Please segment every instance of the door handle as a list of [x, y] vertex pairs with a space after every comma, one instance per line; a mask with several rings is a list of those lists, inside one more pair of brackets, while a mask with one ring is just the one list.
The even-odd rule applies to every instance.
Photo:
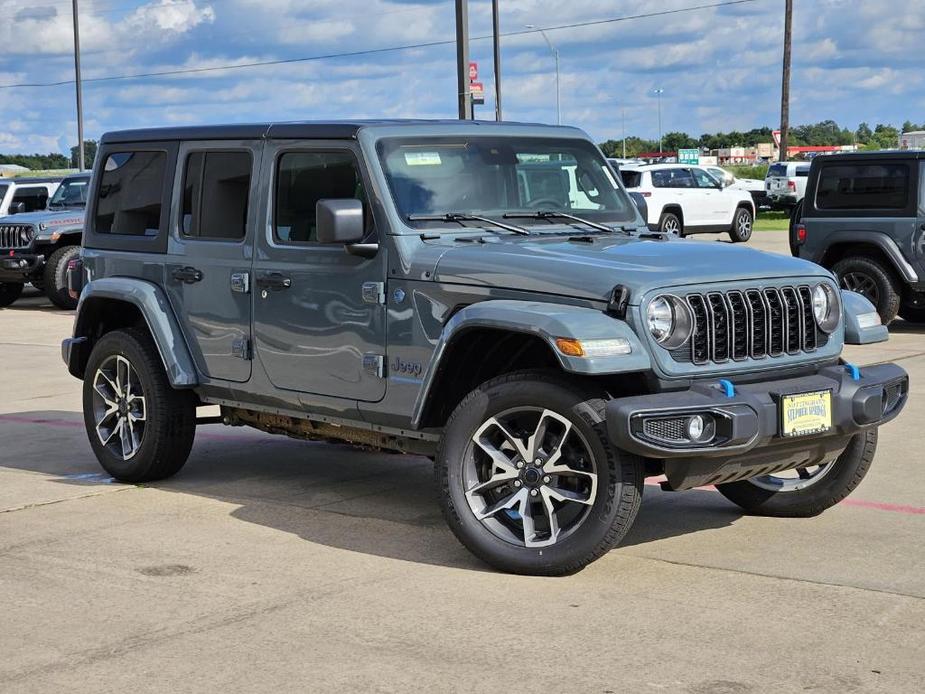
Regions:
[[257, 279], [257, 286], [262, 289], [268, 289], [274, 291], [279, 291], [291, 287], [292, 282], [291, 278], [275, 271], [261, 276]]
[[174, 279], [183, 283], [192, 284], [201, 281], [203, 278], [203, 272], [193, 267], [188, 266], [175, 269], [171, 274]]

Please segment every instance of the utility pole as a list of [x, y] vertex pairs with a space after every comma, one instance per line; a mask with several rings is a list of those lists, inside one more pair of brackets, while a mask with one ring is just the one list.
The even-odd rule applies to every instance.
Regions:
[[76, 92], [77, 119], [78, 135], [78, 170], [83, 172], [85, 154], [84, 147], [82, 93], [80, 57], [79, 23], [78, 20], [78, 0], [72, 0], [74, 47], [75, 76]]
[[657, 96], [658, 104], [658, 143], [659, 155], [661, 158], [662, 150], [662, 130], [661, 107], [661, 96], [665, 90], [662, 88], [658, 88], [654, 90]]
[[499, 0], [492, 0], [493, 36], [493, 60], [494, 74], [495, 96], [495, 121], [502, 122], [501, 77], [500, 33]]
[[625, 107], [623, 107], [621, 111], [622, 133], [622, 155], [625, 160], [626, 157], [626, 143], [625, 120]]
[[540, 33], [547, 44], [554, 57], [555, 67], [556, 89], [556, 112], [557, 116], [556, 120], [557, 124], [561, 124], [560, 91], [560, 58], [558, 49], [552, 43], [543, 29], [537, 27], [533, 24], [527, 24], [524, 28], [531, 29], [535, 29]]
[[468, 0], [456, 0], [456, 32], [457, 54], [457, 87], [458, 117], [462, 120], [471, 120], [473, 116], [472, 103], [468, 75], [469, 53], [468, 4]]
[[785, 0], [784, 50], [783, 57], [782, 79], [780, 140], [779, 161], [786, 161], [788, 157], [789, 106], [790, 92], [791, 58], [792, 24], [793, 0]]

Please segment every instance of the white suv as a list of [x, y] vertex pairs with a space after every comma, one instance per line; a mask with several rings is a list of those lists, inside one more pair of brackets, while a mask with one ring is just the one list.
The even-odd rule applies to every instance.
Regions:
[[727, 187], [699, 166], [679, 164], [658, 164], [653, 165], [621, 167], [620, 172], [624, 185], [629, 192], [641, 194], [646, 200], [648, 211], [647, 222], [651, 228], [680, 235], [709, 232], [728, 232], [734, 242], [747, 241], [751, 236], [755, 210], [751, 195], [748, 191]]
[[0, 178], [0, 217], [26, 212], [40, 211], [46, 209], [49, 200], [56, 191], [60, 184], [62, 178], [16, 178], [8, 179]]

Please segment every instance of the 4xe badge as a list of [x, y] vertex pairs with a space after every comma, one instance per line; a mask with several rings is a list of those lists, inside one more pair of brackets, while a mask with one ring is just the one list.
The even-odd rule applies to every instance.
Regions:
[[395, 375], [399, 374], [416, 377], [420, 377], [423, 370], [421, 362], [407, 361], [403, 360], [399, 357], [395, 356], [389, 366], [390, 374]]

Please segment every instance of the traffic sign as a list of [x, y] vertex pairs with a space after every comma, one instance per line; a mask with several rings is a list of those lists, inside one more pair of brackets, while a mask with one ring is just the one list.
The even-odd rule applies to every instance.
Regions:
[[478, 80], [478, 66], [477, 62], [469, 62], [468, 69], [468, 73], [469, 81], [474, 82]]
[[473, 104], [480, 105], [485, 103], [484, 92], [484, 85], [480, 82], [470, 82], [470, 91]]
[[679, 149], [678, 154], [678, 159], [679, 163], [692, 164], [699, 164], [699, 157], [700, 153], [698, 149], [694, 148], [692, 149]]

